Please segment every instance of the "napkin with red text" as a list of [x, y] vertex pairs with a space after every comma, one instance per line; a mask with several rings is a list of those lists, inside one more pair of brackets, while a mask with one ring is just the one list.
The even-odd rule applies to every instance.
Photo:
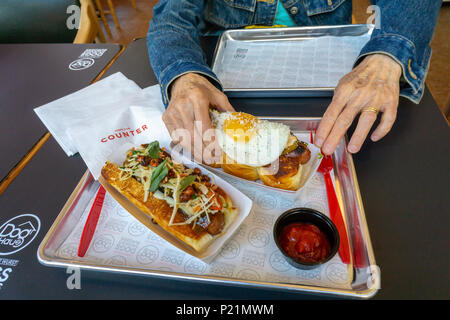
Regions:
[[73, 132], [74, 126], [79, 130], [87, 129], [95, 123], [95, 127], [108, 126], [108, 116], [114, 117], [119, 114], [126, 111], [130, 106], [138, 106], [146, 108], [154, 114], [162, 114], [164, 107], [162, 103], [158, 86], [153, 86], [142, 90], [135, 82], [125, 77], [122, 73], [118, 72], [106, 78], [73, 93], [34, 109], [40, 119], [69, 157], [79, 152], [69, 132]]
[[114, 151], [124, 145], [129, 145], [138, 146], [142, 144], [157, 140], [162, 144], [170, 145], [170, 136], [162, 120], [162, 113], [159, 109], [139, 106], [130, 106], [120, 112], [109, 113], [101, 117], [75, 124], [67, 131], [94, 178], [97, 180], [101, 173], [101, 169]]

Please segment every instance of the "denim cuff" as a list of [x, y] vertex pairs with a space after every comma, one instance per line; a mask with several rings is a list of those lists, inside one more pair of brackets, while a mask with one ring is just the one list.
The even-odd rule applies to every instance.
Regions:
[[219, 89], [222, 90], [222, 87], [217, 77], [208, 66], [199, 63], [186, 61], [178, 61], [170, 65], [160, 73], [159, 80], [163, 103], [167, 109], [170, 98], [170, 94], [169, 89], [171, 84], [175, 80], [180, 76], [189, 73], [195, 73], [200, 74], [204, 76], [214, 85]]
[[399, 63], [402, 67], [402, 77], [400, 81], [400, 96], [403, 96], [409, 99], [415, 103], [419, 103], [423, 94], [425, 85], [425, 80], [429, 65], [431, 50], [428, 46], [423, 61], [417, 61], [416, 54], [416, 50], [414, 44], [409, 40], [399, 35], [393, 34], [380, 34], [371, 38], [361, 51], [354, 65], [354, 67], [360, 63], [366, 55], [378, 53], [385, 54], [389, 56]]

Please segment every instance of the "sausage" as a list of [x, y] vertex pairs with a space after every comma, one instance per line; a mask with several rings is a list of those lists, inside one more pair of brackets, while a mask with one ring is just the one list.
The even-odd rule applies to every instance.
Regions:
[[190, 200], [194, 194], [195, 192], [194, 188], [191, 186], [189, 186], [181, 192], [180, 197], [180, 202], [186, 202]]
[[299, 150], [301, 154], [300, 159], [300, 164], [305, 164], [309, 161], [311, 156], [311, 152], [308, 148], [303, 142], [299, 142], [298, 146], [296, 150]]
[[210, 222], [206, 228], [206, 231], [212, 235], [216, 235], [222, 232], [223, 228], [225, 224], [224, 214], [221, 212], [217, 212], [217, 213], [210, 215]]
[[202, 215], [197, 221], [197, 225], [201, 226], [205, 230], [212, 235], [216, 235], [222, 232], [223, 229], [225, 224], [224, 214], [222, 212], [218, 212], [214, 214], [210, 214], [209, 217], [210, 221], [208, 222], [206, 215]]
[[288, 157], [298, 157], [299, 159], [300, 164], [302, 164], [302, 165], [306, 163], [310, 160], [311, 155], [311, 151], [308, 148], [303, 142], [299, 141], [299, 142], [296, 149], [285, 155]]

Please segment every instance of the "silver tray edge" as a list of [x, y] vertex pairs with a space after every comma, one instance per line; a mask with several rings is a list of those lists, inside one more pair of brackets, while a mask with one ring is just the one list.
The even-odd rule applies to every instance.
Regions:
[[[45, 252], [45, 248], [52, 237], [55, 231], [64, 219], [66, 215], [80, 191], [83, 185], [87, 184], [89, 179], [93, 179], [88, 170], [84, 174], [61, 210], [59, 214], [38, 247], [37, 254], [38, 261], [43, 265], [54, 267], [76, 267], [88, 270], [109, 272], [124, 273], [139, 275], [160, 277], [169, 279], [186, 280], [192, 281], [197, 280], [209, 283], [215, 283], [225, 285], [236, 285], [246, 287], [252, 287], [269, 289], [295, 291], [316, 294], [322, 294], [334, 296], [342, 296], [366, 299], [373, 297], [377, 292], [379, 288], [375, 287], [369, 288], [365, 290], [353, 290], [321, 287], [308, 285], [279, 283], [247, 280], [214, 276], [209, 276], [192, 274], [146, 270], [130, 267], [110, 266], [97, 266], [79, 261], [62, 259], [47, 256]], [[355, 168], [351, 155], [349, 155], [352, 178], [355, 183], [355, 191], [359, 214], [361, 230], [367, 250], [369, 262], [371, 266], [376, 264], [367, 224]], [[294, 121], [298, 120], [307, 121], [318, 121], [319, 117], [262, 117], [260, 118], [275, 121]], [[379, 273], [373, 275], [379, 283], [380, 279]]]
[[[374, 26], [373, 24], [350, 24], [348, 25], [322, 26], [310, 26], [300, 27], [278, 28], [250, 29], [233, 29], [224, 31], [219, 38], [213, 54], [211, 65], [211, 69], [214, 70], [214, 67], [217, 61], [218, 54], [223, 47], [224, 46], [225, 38], [231, 38], [230, 34], [237, 33], [244, 33], [273, 32], [288, 31], [298, 31], [302, 32], [310, 30], [334, 30], [353, 29], [357, 30], [362, 28], [366, 28], [370, 34], [373, 30]], [[233, 97], [252, 97], [257, 96], [264, 92], [282, 96], [290, 95], [288, 96], [316, 96], [313, 92], [321, 92], [319, 96], [332, 96], [334, 91], [335, 87], [310, 87], [286, 88], [280, 87], [282, 88], [223, 88], [223, 91]]]

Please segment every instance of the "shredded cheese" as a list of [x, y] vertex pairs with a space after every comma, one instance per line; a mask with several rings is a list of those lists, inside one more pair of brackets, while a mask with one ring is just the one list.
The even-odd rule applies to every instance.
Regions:
[[180, 180], [180, 175], [175, 170], [175, 172], [177, 176], [177, 183], [173, 192], [173, 196], [174, 202], [172, 214], [168, 225], [171, 226], [175, 217], [176, 213], [178, 209], [178, 200], [179, 196], [178, 192]]
[[[194, 169], [184, 167], [183, 163], [178, 163], [167, 157], [164, 165], [171, 171], [172, 178], [166, 177], [159, 183], [158, 188], [152, 195], [156, 198], [166, 201], [169, 206], [173, 208], [171, 216], [169, 221], [169, 225], [181, 225], [193, 223], [193, 229], [197, 221], [203, 214], [209, 223], [211, 222], [210, 215], [219, 212], [216, 207], [220, 207], [218, 204], [219, 199], [215, 198], [214, 185], [210, 183], [207, 184], [198, 174], [194, 174]], [[156, 168], [155, 164], [151, 164], [154, 158], [150, 157], [149, 151], [145, 148], [137, 148], [130, 150], [127, 154], [127, 158], [122, 167], [120, 167], [121, 172], [119, 177], [121, 181], [126, 180], [133, 177], [143, 185], [144, 191], [144, 203], [148, 200], [152, 183], [152, 174]], [[180, 202], [180, 198], [181, 194], [187, 186], [181, 182], [186, 176], [194, 175], [196, 177], [191, 183], [195, 191], [195, 197], [191, 196], [188, 201]], [[178, 209], [182, 210], [186, 218], [186, 221], [174, 223], [175, 217]], [[214, 181], [211, 175], [209, 180]], [[147, 163], [152, 165], [143, 165]], [[174, 173], [176, 178], [172, 177]], [[184, 189], [181, 190], [182, 184]], [[214, 209], [210, 208], [215, 205]]]

